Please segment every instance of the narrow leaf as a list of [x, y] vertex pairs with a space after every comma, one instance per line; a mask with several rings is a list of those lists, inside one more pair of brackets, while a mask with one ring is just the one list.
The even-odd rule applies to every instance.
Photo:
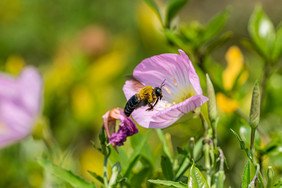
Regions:
[[103, 181], [103, 177], [99, 176], [99, 175], [92, 171], [88, 170], [88, 173], [93, 177], [103, 184], [104, 182]]
[[229, 9], [225, 9], [224, 11], [217, 15], [213, 18], [212, 19], [209, 23], [205, 29], [205, 30], [202, 40], [205, 41], [210, 40], [211, 38], [216, 36], [224, 27], [226, 23], [230, 13]]
[[250, 153], [248, 149], [247, 147], [246, 149], [245, 143], [240, 137], [234, 130], [230, 129], [233, 134], [234, 134], [238, 141], [239, 141], [241, 150], [244, 150], [249, 159], [252, 161], [252, 158]]
[[170, 186], [178, 188], [185, 188], [188, 186], [185, 184], [180, 182], [176, 182], [164, 180], [147, 180], [151, 183], [162, 185], [168, 187], [166, 186]]
[[190, 168], [189, 172], [188, 183], [188, 188], [209, 188], [207, 181], [205, 179], [198, 168], [194, 166], [196, 165], [194, 163]]
[[172, 163], [172, 158], [168, 143], [167, 144], [167, 140], [166, 140], [164, 135], [161, 129], [157, 129], [156, 132], [157, 130], [157, 134], [159, 138], [162, 143], [163, 147], [163, 150], [166, 156], [168, 156], [169, 159]]
[[249, 160], [245, 166], [243, 175], [242, 188], [247, 188], [251, 181], [251, 172], [250, 163]]
[[158, 7], [158, 6], [154, 0], [143, 0], [148, 4], [146, 5], [150, 6], [157, 15], [161, 22], [163, 22], [162, 17], [162, 16]]
[[62, 180], [68, 183], [74, 187], [83, 188], [93, 188], [97, 187], [92, 183], [89, 183], [84, 180], [71, 172], [71, 171], [64, 169], [60, 167], [45, 159], [37, 159], [37, 162], [47, 171], [51, 173]]
[[167, 6], [166, 17], [166, 21], [165, 25], [168, 27], [169, 26], [171, 21], [175, 16], [184, 6], [188, 1], [189, 0], [170, 0]]
[[163, 174], [166, 179], [171, 180], [173, 179], [174, 175], [173, 176], [173, 171], [172, 164], [170, 160], [167, 156], [161, 156], [161, 165]]
[[144, 147], [147, 142], [147, 140], [151, 133], [151, 131], [148, 131], [148, 132], [143, 138], [140, 142], [139, 145], [136, 146], [133, 153], [129, 159], [128, 161], [128, 165], [125, 169], [124, 177], [128, 177], [132, 169], [135, 165], [139, 159], [141, 151], [142, 151]]

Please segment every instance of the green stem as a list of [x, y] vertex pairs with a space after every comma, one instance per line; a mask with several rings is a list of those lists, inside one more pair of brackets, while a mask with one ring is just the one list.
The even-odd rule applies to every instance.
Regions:
[[207, 137], [208, 135], [208, 124], [202, 112], [201, 111], [199, 115], [202, 121], [202, 124], [204, 128], [204, 137]]
[[205, 163], [205, 167], [207, 171], [207, 182], [210, 187], [211, 185], [211, 171], [210, 158], [209, 154], [210, 148], [209, 144], [207, 140], [204, 140], [205, 144], [204, 142], [204, 149], [203, 147], [204, 151]]
[[223, 152], [219, 147], [220, 157], [219, 155], [220, 159], [220, 163], [218, 175], [217, 188], [223, 188], [224, 184], [225, 175], [224, 174], [224, 156]]
[[251, 128], [251, 136], [250, 147], [250, 151], [252, 156], [253, 164], [256, 164], [255, 159], [255, 151], [254, 144], [255, 134], [256, 128]]
[[104, 158], [103, 174], [104, 175], [103, 178], [104, 182], [104, 186], [107, 188], [108, 186], [108, 180], [107, 165], [109, 155], [105, 155]]

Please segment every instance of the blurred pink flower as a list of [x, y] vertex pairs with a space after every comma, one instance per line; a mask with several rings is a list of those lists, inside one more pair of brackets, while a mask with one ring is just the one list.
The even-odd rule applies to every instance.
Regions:
[[142, 87], [147, 86], [160, 87], [160, 85], [165, 79], [165, 85], [162, 89], [164, 95], [162, 100], [156, 105], [152, 111], [146, 111], [147, 106], [139, 108], [133, 111], [132, 116], [135, 121], [140, 125], [146, 128], [164, 128], [169, 126], [179, 119], [183, 115], [203, 105], [209, 99], [202, 95], [202, 90], [200, 84], [199, 78], [191, 62], [186, 54], [181, 50], [179, 50], [180, 54], [163, 54], [151, 57], [144, 60], [134, 69], [133, 76], [139, 81], [131, 80], [126, 81], [123, 90], [127, 99], [139, 92]]
[[41, 105], [42, 91], [42, 79], [40, 75], [36, 69], [32, 67], [26, 67], [21, 73], [17, 79], [9, 75], [0, 72], [0, 148], [7, 146], [27, 136], [32, 132], [34, 121], [40, 110]]
[[[114, 108], [103, 115], [104, 125], [105, 130], [107, 135], [109, 139], [109, 143], [111, 143], [114, 147], [122, 145], [126, 140], [127, 137], [137, 133], [139, 131], [138, 130], [135, 124], [130, 117], [128, 117], [124, 114], [123, 109], [119, 108]], [[117, 120], [120, 120], [119, 128], [117, 132], [115, 131], [116, 123]]]

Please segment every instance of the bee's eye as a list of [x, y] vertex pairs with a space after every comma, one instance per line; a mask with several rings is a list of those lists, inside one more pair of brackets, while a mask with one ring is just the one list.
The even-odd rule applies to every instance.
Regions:
[[157, 96], [161, 96], [162, 94], [162, 92], [160, 88], [157, 88], [156, 90], [156, 94]]

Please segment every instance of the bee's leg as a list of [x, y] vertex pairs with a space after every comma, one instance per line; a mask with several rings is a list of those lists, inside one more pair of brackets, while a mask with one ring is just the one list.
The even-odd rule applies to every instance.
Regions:
[[153, 110], [154, 106], [150, 103], [148, 103], [149, 107], [149, 108], [145, 110], [148, 111]]
[[151, 107], [145, 110], [148, 111], [153, 110], [153, 109], [158, 102], [159, 98], [158, 97], [156, 101], [153, 106], [151, 103], [147, 104]]

